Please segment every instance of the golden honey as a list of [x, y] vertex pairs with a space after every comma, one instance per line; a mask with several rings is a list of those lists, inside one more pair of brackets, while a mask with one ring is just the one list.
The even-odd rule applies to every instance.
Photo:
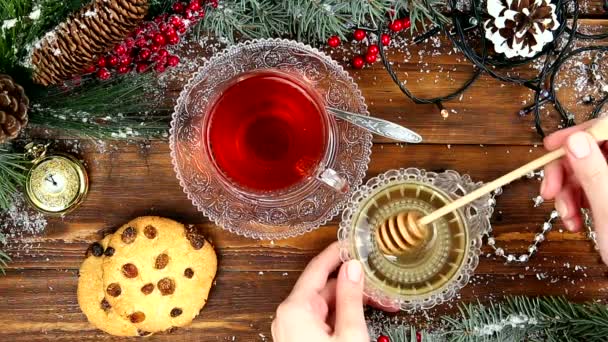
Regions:
[[[357, 211], [353, 215], [354, 234], [350, 235], [355, 259], [362, 260], [369, 281], [373, 282], [373, 286], [400, 297], [428, 297], [440, 292], [458, 275], [470, 247], [469, 233], [462, 214], [459, 210], [448, 214], [424, 228], [428, 231], [397, 255], [389, 254], [379, 245], [381, 236], [389, 240], [385, 234], [392, 234], [386, 223], [402, 214], [414, 212], [421, 217], [426, 215], [450, 202], [450, 197], [440, 189], [430, 185], [413, 181], [406, 181], [392, 184], [381, 188], [370, 196], [362, 200]], [[386, 231], [378, 232], [378, 228]]]

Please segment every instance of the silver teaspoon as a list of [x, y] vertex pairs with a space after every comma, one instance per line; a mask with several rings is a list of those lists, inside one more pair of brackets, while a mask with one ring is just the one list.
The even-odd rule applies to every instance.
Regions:
[[422, 142], [422, 137], [418, 134], [411, 130], [395, 123], [382, 119], [369, 116], [366, 116], [346, 111], [331, 107], [325, 107], [331, 114], [354, 125], [367, 130], [375, 134], [399, 141], [411, 143], [418, 143]]

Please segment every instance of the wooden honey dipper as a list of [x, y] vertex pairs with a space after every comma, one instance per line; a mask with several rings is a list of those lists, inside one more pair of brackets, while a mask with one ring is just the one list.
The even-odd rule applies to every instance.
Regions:
[[[376, 230], [375, 235], [378, 246], [384, 254], [398, 256], [406, 253], [426, 242], [429, 232], [427, 225], [449, 213], [454, 211], [474, 201], [498, 188], [506, 185], [545, 165], [566, 155], [566, 149], [560, 148], [524, 165], [516, 170], [512, 171], [458, 199], [421, 218], [418, 212], [402, 212], [387, 218]], [[586, 131], [599, 142], [608, 140], [608, 117], [599, 120]]]

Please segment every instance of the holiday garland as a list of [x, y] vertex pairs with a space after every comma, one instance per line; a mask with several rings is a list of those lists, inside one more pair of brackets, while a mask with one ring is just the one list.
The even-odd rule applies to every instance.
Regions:
[[376, 341], [393, 342], [511, 342], [530, 341], [604, 341], [608, 335], [608, 306], [597, 302], [582, 303], [573, 303], [562, 297], [508, 297], [500, 303], [492, 302], [485, 304], [477, 303], [460, 305], [458, 315], [441, 317], [438, 324], [441, 328], [435, 329], [417, 329], [412, 326], [391, 326], [382, 331]]

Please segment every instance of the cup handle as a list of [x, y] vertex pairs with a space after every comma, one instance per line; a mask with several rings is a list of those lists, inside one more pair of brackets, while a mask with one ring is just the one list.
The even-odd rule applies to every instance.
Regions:
[[322, 182], [331, 187], [340, 193], [345, 193], [349, 191], [349, 185], [347, 181], [338, 174], [335, 170], [327, 168], [319, 174], [318, 179]]

